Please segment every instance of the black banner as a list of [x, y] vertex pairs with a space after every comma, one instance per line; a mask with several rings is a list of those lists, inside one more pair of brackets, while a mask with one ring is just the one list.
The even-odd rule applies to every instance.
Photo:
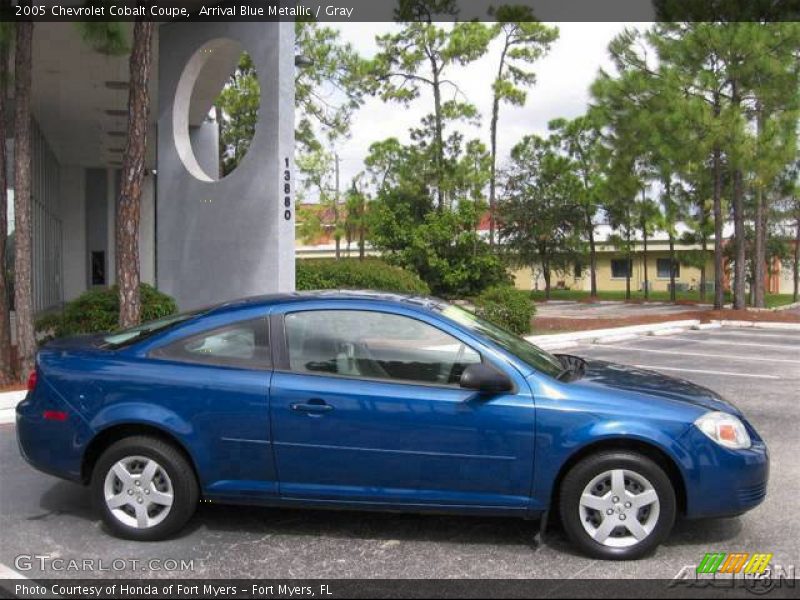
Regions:
[[671, 598], [800, 598], [800, 587], [797, 579], [751, 578], [718, 578], [708, 579], [691, 577], [687, 579], [619, 580], [506, 580], [322, 580], [213, 580], [191, 579], [140, 580], [124, 579], [42, 579], [38, 580], [16, 579], [0, 579], [0, 598], [103, 598], [124, 599], [141, 598], [162, 599], [173, 598], [234, 599], [313, 598], [318, 599], [359, 598], [618, 598], [624, 596], [639, 598], [646, 597]]
[[323, 22], [447, 21], [468, 20], [494, 21], [494, 9], [503, 5], [513, 5], [526, 8], [530, 19], [549, 22], [560, 21], [602, 22], [693, 21], [800, 21], [800, 0], [78, 0], [15, 0], [3, 12], [2, 20], [63, 21], [131, 21], [137, 19], [159, 21], [269, 21], [313, 20]]

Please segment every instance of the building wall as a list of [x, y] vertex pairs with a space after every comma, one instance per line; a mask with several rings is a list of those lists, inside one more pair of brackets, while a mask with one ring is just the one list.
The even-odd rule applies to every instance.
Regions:
[[[626, 281], [625, 277], [617, 278], [612, 276], [612, 259], [625, 259], [623, 254], [598, 255], [597, 285], [599, 290], [608, 291], [624, 291], [626, 287]], [[657, 265], [658, 259], [669, 259], [669, 251], [654, 251], [648, 253], [647, 268], [651, 291], [668, 291], [670, 277], [658, 277]], [[679, 274], [676, 278], [676, 284], [688, 285], [690, 289], [699, 289], [700, 281], [700, 269], [681, 264]], [[643, 290], [644, 274], [644, 261], [641, 252], [633, 255], [633, 266], [631, 280], [631, 291]], [[710, 256], [706, 264], [706, 276], [708, 284], [714, 281], [714, 273], [713, 256]]]
[[[612, 259], [624, 259], [623, 254], [607, 253], [600, 253], [597, 258], [597, 285], [599, 291], [624, 291], [626, 287], [626, 279], [612, 277]], [[554, 289], [560, 287], [576, 290], [590, 291], [590, 276], [588, 267], [584, 267], [580, 277], [575, 277], [571, 268], [568, 273], [553, 273], [551, 284]], [[539, 269], [533, 270], [528, 267], [510, 269], [516, 288], [525, 290], [544, 289], [544, 279]], [[648, 253], [648, 276], [652, 291], [668, 291], [669, 277], [658, 277], [657, 265], [658, 259], [669, 259], [668, 251], [656, 250]], [[680, 264], [680, 271], [675, 283], [688, 285], [690, 289], [699, 289], [700, 279], [700, 269]], [[635, 292], [643, 289], [644, 273], [644, 260], [640, 252], [633, 255], [633, 266], [631, 278], [631, 290]], [[706, 277], [708, 283], [713, 283], [714, 274], [713, 255], [710, 255], [706, 265]]]
[[[509, 269], [516, 288], [524, 290], [544, 290], [545, 286], [545, 282], [540, 270], [529, 267], [517, 267]], [[588, 290], [590, 285], [589, 280], [588, 271], [584, 270], [581, 277], [575, 277], [571, 269], [569, 273], [553, 273], [551, 277], [551, 286], [554, 288], [567, 288], [573, 290]]]

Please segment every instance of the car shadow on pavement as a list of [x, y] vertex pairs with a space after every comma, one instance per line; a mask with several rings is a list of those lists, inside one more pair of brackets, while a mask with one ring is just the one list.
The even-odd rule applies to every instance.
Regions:
[[378, 512], [343, 510], [272, 508], [249, 506], [201, 505], [189, 526], [192, 530], [205, 526], [208, 530], [229, 532], [242, 531], [257, 535], [267, 534], [318, 537], [359, 540], [442, 542], [457, 541], [472, 544], [503, 545], [521, 545], [536, 549], [539, 529], [539, 521], [497, 517], [491, 518], [483, 517], [393, 512]]
[[94, 521], [98, 518], [93, 509], [90, 495], [89, 488], [72, 482], [59, 480], [46, 490], [40, 497], [39, 505], [43, 513], [27, 517], [28, 520], [44, 520], [56, 515], [69, 515], [88, 520]]

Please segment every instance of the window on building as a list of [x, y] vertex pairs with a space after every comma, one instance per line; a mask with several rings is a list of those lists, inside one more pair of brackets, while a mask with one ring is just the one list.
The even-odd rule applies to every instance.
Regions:
[[[657, 268], [657, 277], [666, 279], [670, 277], [670, 266], [672, 262], [669, 258], [660, 258], [656, 260]], [[680, 277], [680, 264], [676, 262], [674, 264], [674, 271], [675, 277]]]
[[611, 263], [612, 275], [613, 278], [626, 278], [632, 274], [632, 261], [625, 259], [612, 259]]
[[462, 373], [468, 365], [482, 362], [480, 355], [461, 341], [432, 326], [412, 318], [379, 312], [343, 310], [329, 311], [298, 312], [287, 315], [285, 325], [291, 371], [423, 384], [458, 385]]
[[266, 369], [270, 367], [270, 359], [267, 320], [262, 318], [238, 323], [209, 331], [182, 339], [167, 346], [153, 351], [152, 356], [181, 362], [198, 363], [209, 365], [253, 369]]
[[575, 279], [580, 279], [583, 275], [583, 265], [579, 264], [574, 264], [574, 268], [573, 273]]

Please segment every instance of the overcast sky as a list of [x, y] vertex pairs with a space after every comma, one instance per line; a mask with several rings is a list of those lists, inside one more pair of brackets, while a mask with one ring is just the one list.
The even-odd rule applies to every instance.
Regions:
[[[501, 165], [513, 146], [523, 136], [530, 133], [545, 134], [549, 120], [559, 117], [576, 117], [585, 111], [589, 98], [588, 89], [601, 66], [610, 69], [607, 47], [612, 38], [630, 23], [557, 23], [561, 34], [549, 53], [534, 66], [538, 82], [530, 90], [524, 107], [501, 106], [498, 136], [498, 160]], [[351, 138], [339, 143], [336, 149], [341, 157], [342, 190], [347, 187], [352, 177], [364, 168], [363, 160], [371, 143], [393, 136], [407, 142], [409, 128], [418, 124], [421, 117], [433, 111], [431, 93], [425, 93], [406, 110], [397, 104], [387, 104], [376, 98], [370, 98], [354, 116]], [[476, 105], [482, 116], [480, 127], [462, 127], [467, 140], [478, 137], [488, 144], [488, 132], [491, 103], [491, 83], [497, 68], [498, 53], [495, 47], [481, 59], [467, 66], [453, 69], [450, 76], [459, 86], [470, 102]], [[338, 23], [343, 39], [352, 43], [361, 54], [368, 57], [376, 53], [375, 35], [392, 30], [396, 25], [384, 23]]]

